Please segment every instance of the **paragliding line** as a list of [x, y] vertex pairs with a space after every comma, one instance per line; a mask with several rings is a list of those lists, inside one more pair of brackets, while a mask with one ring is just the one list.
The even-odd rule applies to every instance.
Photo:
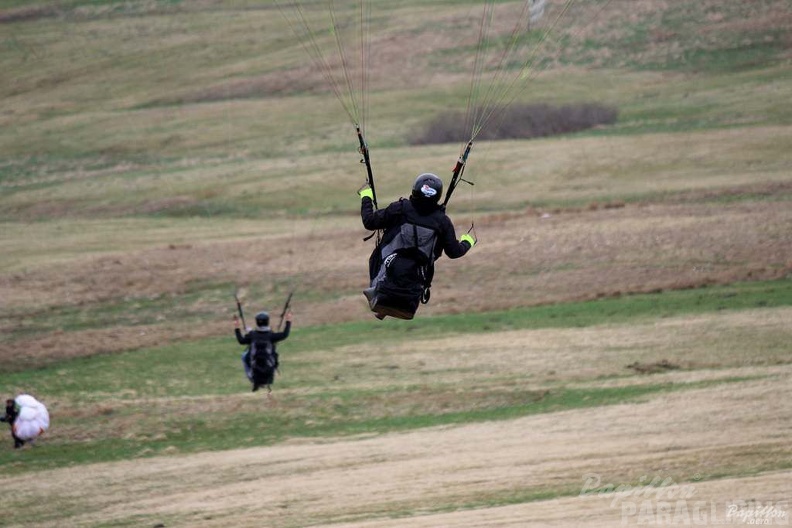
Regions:
[[[511, 79], [507, 84], [498, 91], [490, 90], [481, 106], [485, 109], [479, 117], [478, 121], [474, 125], [473, 135], [471, 139], [475, 139], [491, 120], [498, 121], [503, 118], [506, 109], [517, 99], [523, 88], [539, 74], [542, 68], [535, 67], [543, 49], [551, 39], [551, 35], [578, 0], [565, 0], [558, 13], [545, 30], [541, 34], [538, 42], [534, 45], [531, 53], [518, 69], [518, 74]], [[613, 0], [605, 0], [588, 22], [587, 26], [600, 17]], [[573, 34], [573, 38], [577, 39], [585, 27], [581, 27]], [[517, 40], [513, 38], [509, 53], [516, 48]], [[501, 72], [505, 54], [497, 71]], [[500, 75], [496, 73], [496, 79], [501, 79]], [[494, 81], [490, 88], [494, 88]]]
[[[322, 74], [355, 128], [359, 142], [359, 151], [362, 157], [361, 163], [365, 164], [367, 173], [366, 183], [372, 190], [374, 208], [378, 208], [376, 193], [368, 146], [364, 137], [366, 115], [368, 110], [369, 55], [371, 42], [370, 29], [371, 6], [363, 0], [359, 1], [359, 13], [360, 65], [361, 69], [360, 86], [356, 87], [351, 75], [352, 65], [342, 37], [342, 26], [337, 16], [335, 0], [328, 0], [329, 27], [321, 34], [328, 34], [334, 41], [341, 68], [341, 79], [337, 79], [333, 67], [323, 52], [318, 40], [319, 32], [315, 31], [307, 17], [300, 0], [290, 2], [291, 9], [277, 0], [275, 2], [304, 49]], [[378, 243], [381, 235], [377, 232], [368, 236], [363, 240], [368, 240], [376, 234]], [[359, 87], [360, 94], [356, 93]]]

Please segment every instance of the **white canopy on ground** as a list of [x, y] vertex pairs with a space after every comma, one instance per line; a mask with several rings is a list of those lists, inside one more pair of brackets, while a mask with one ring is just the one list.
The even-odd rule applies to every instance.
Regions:
[[14, 434], [19, 438], [26, 441], [33, 440], [48, 429], [50, 421], [48, 412], [46, 407], [32, 396], [25, 394], [15, 397], [15, 402], [19, 409], [19, 413], [14, 423], [13, 428]]

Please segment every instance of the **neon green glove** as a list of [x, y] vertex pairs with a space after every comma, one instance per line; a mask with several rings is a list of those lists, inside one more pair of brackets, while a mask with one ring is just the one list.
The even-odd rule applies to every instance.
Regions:
[[461, 242], [467, 242], [469, 243], [471, 248], [476, 244], [476, 239], [471, 235], [467, 233], [461, 236], [460, 239]]
[[373, 192], [370, 187], [366, 187], [358, 191], [358, 193], [361, 199], [366, 198], [370, 198], [373, 202], [374, 196]]

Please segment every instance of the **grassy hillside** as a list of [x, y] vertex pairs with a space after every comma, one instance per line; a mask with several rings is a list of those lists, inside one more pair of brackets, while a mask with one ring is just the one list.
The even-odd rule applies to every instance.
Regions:
[[[776, 499], [789, 467], [789, 358], [792, 261], [792, 46], [788, 0], [578, 1], [551, 31], [535, 63], [526, 71], [513, 103], [604, 104], [619, 110], [616, 124], [565, 137], [476, 143], [464, 176], [476, 185], [460, 187], [448, 209], [460, 232], [474, 223], [479, 243], [463, 260], [439, 260], [431, 300], [412, 322], [373, 319], [362, 297], [372, 245], [359, 223], [356, 190], [365, 180], [353, 126], [273, 1], [23, 1], [5, 0], [0, 9], [0, 394], [31, 392], [49, 404], [54, 426], [38, 447], [12, 451], [8, 437], [0, 446], [0, 481], [17, 490], [3, 520], [13, 525], [257, 526], [262, 514], [284, 527], [397, 520], [427, 515], [426, 526], [465, 524], [436, 514], [573, 500], [580, 491], [580, 476], [593, 471], [621, 484], [664, 471], [676, 481], [702, 481], [701, 496]], [[432, 170], [447, 180], [460, 145], [410, 146], [410, 138], [435, 116], [467, 108], [483, 2], [398, 0], [372, 3], [369, 107], [366, 128], [381, 204], [406, 194], [416, 173]], [[272, 398], [249, 392], [232, 335], [233, 293], [239, 293], [249, 315], [263, 308], [277, 314], [289, 291], [294, 291], [295, 331], [282, 348], [283, 368]], [[508, 40], [520, 2], [496, 2], [481, 81], [493, 81], [498, 46]], [[258, 489], [274, 474], [287, 483], [284, 497], [258, 500], [235, 488], [240, 479]], [[589, 519], [587, 507], [567, 503], [567, 524], [617, 525], [612, 507]], [[425, 459], [435, 447], [466, 454], [464, 470]], [[539, 30], [518, 35], [518, 57], [525, 57], [539, 39]], [[355, 2], [336, 2], [341, 21], [356, 20]], [[513, 526], [559, 520], [532, 510]], [[323, 1], [305, 11], [319, 25], [327, 11]], [[543, 27], [559, 13], [561, 2], [550, 0]], [[519, 74], [522, 59], [507, 61], [501, 73]], [[317, 42], [334, 57], [333, 39], [321, 32]], [[404, 437], [415, 440], [414, 452], [401, 452]], [[71, 473], [75, 465], [93, 469], [80, 478]]]
[[[9, 35], [0, 51], [3, 76], [0, 107], [0, 223], [3, 304], [0, 315], [2, 357], [11, 357], [25, 335], [36, 341], [55, 329], [68, 350], [107, 351], [150, 345], [171, 335], [186, 335], [178, 325], [201, 326], [196, 338], [218, 332], [217, 316], [230, 314], [229, 292], [241, 287], [252, 303], [274, 304], [296, 286], [309, 324], [361, 317], [366, 310], [335, 310], [332, 303], [359, 295], [368, 244], [348, 251], [347, 241], [359, 238], [354, 191], [363, 179], [353, 132], [338, 103], [272, 2], [71, 2], [3, 3], [0, 22]], [[479, 185], [461, 192], [450, 209], [459, 223], [475, 222], [481, 230], [482, 250], [439, 276], [436, 313], [487, 310], [624, 292], [783, 276], [789, 265], [789, 98], [792, 94], [784, 1], [765, 0], [751, 3], [579, 2], [552, 29], [519, 100], [563, 103], [590, 100], [618, 108], [618, 124], [568, 138], [476, 144], [466, 175]], [[404, 0], [373, 9], [369, 138], [381, 196], [402, 196], [413, 174], [429, 169], [445, 176], [458, 146], [407, 147], [409, 133], [449, 107], [463, 108], [469, 89], [481, 4], [448, 1], [428, 7]], [[99, 347], [106, 337], [83, 331], [110, 328], [104, 314], [119, 314], [119, 331], [145, 325], [148, 342], [125, 338]], [[521, 5], [507, 2], [495, 9], [490, 57]], [[523, 267], [513, 271], [523, 287], [492, 280], [492, 271], [517, 252]], [[324, 34], [317, 35], [332, 61], [335, 50]], [[307, 9], [307, 18], [320, 23], [326, 11]], [[580, 230], [595, 218], [600, 227], [594, 234]], [[347, 21], [355, 12], [340, 4], [338, 15]], [[552, 21], [559, 7], [552, 2], [544, 21]], [[462, 296], [461, 281], [474, 288], [470, 297]], [[328, 257], [321, 268], [312, 267], [319, 254]], [[555, 288], [553, 277], [577, 290]], [[34, 342], [35, 357], [50, 357]], [[523, 44], [530, 49], [537, 39], [530, 33]], [[492, 80], [489, 62], [481, 80]]]

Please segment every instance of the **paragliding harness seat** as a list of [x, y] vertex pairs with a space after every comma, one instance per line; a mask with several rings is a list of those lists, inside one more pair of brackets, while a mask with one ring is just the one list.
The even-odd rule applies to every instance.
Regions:
[[250, 369], [248, 375], [252, 383], [257, 386], [272, 385], [274, 377], [279, 365], [278, 354], [272, 341], [269, 337], [269, 332], [263, 333], [257, 333], [255, 339], [251, 342], [249, 352]]
[[412, 319], [420, 303], [427, 303], [430, 296], [430, 288], [434, 270], [434, 250], [438, 234], [434, 229], [412, 223], [404, 223], [390, 240], [384, 239], [372, 254], [369, 262], [371, 281], [370, 288], [364, 291], [371, 310], [376, 313], [378, 318], [389, 316], [407, 320]]

